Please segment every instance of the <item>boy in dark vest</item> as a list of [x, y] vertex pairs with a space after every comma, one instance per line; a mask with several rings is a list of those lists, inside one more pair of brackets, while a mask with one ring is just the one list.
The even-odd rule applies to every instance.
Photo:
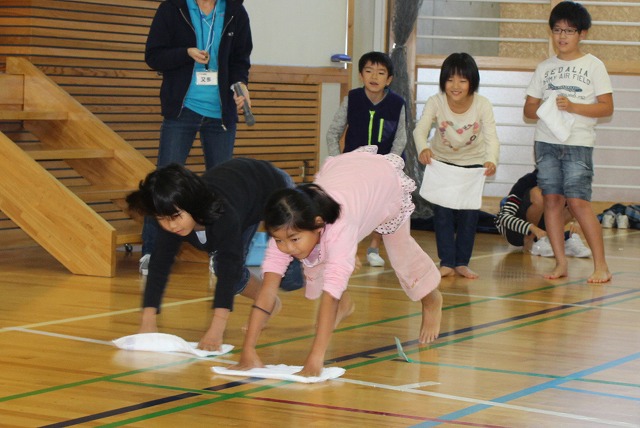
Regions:
[[[405, 100], [400, 96], [388, 88], [393, 78], [393, 65], [389, 56], [385, 53], [373, 51], [365, 54], [358, 60], [359, 72], [363, 87], [352, 89], [344, 99], [335, 115], [327, 133], [328, 152], [330, 156], [340, 155], [340, 141], [344, 134], [344, 153], [349, 152], [361, 146], [368, 145], [378, 145], [378, 154], [383, 154], [393, 153], [401, 157], [406, 144]], [[384, 266], [384, 261], [379, 254], [381, 236], [374, 231], [367, 253], [367, 259], [370, 265], [379, 267]]]

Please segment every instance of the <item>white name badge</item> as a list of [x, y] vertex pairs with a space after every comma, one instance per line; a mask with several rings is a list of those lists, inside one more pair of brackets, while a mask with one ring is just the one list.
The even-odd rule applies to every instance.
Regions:
[[196, 85], [218, 85], [218, 72], [214, 71], [203, 71], [201, 72], [196, 72]]

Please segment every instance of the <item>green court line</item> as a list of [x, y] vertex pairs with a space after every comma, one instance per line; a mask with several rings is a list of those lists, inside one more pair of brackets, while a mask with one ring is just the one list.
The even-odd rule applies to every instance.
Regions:
[[[531, 377], [536, 377], [554, 379], [564, 378], [564, 376], [539, 373], [510, 370], [496, 369], [483, 367], [462, 365], [442, 363], [438, 363], [426, 361], [420, 361], [408, 359], [408, 362], [422, 365], [438, 367], [445, 367], [468, 370], [504, 374], [517, 375]], [[633, 388], [640, 388], [640, 384], [592, 379], [581, 378], [575, 380], [582, 382], [617, 386], [621, 386]]]
[[[501, 328], [494, 330], [479, 333], [443, 342], [439, 342], [425, 347], [409, 351], [405, 351], [406, 354], [412, 354], [425, 350], [438, 348], [474, 339], [496, 334], [521, 328], [577, 314], [597, 309], [597, 308], [617, 304], [631, 300], [640, 299], [640, 295], [627, 298], [601, 304], [587, 308], [580, 308], [567, 312], [514, 325]], [[399, 354], [395, 353], [389, 356], [375, 358], [368, 360], [344, 366], [346, 370], [365, 366], [379, 362], [391, 360], [397, 358]]]
[[[143, 421], [187, 410], [189, 410], [206, 405], [237, 398], [247, 398], [248, 395], [257, 393], [276, 388], [294, 382], [288, 381], [281, 381], [274, 384], [259, 386], [246, 391], [222, 394], [222, 396], [183, 405], [168, 409], [151, 413], [128, 419], [102, 425], [99, 425], [100, 427], [109, 428], [124, 426], [137, 422]], [[193, 390], [193, 392], [205, 393], [213, 391]], [[140, 386], [145, 386], [148, 384], [140, 384]], [[177, 390], [181, 390], [181, 388], [174, 388]], [[165, 389], [174, 389], [169, 387]]]
[[[42, 394], [103, 381], [110, 381], [114, 379], [157, 370], [163, 368], [186, 364], [204, 360], [195, 358], [191, 358], [183, 360], [122, 373], [103, 376], [96, 378], [42, 389], [4, 397], [0, 397], [0, 402], [4, 402]], [[583, 279], [560, 284], [544, 286], [539, 288], [512, 293], [501, 296], [470, 301], [460, 304], [448, 306], [442, 309], [444, 311], [486, 302], [527, 294], [580, 283], [585, 283]], [[526, 323], [520, 325], [498, 330], [494, 332], [488, 332], [430, 345], [430, 348], [437, 348], [491, 334], [498, 333], [544, 321], [542, 320]], [[417, 313], [394, 317], [376, 321], [336, 329], [334, 333], [361, 328], [409, 318], [421, 316], [421, 311]], [[258, 345], [257, 348], [264, 348], [306, 339], [313, 338], [315, 334], [309, 334], [279, 341]], [[345, 366], [345, 369], [357, 368], [366, 365], [389, 360], [396, 358], [397, 353], [390, 356], [376, 358], [363, 362]], [[592, 308], [585, 308], [569, 314], [578, 313], [608, 305], [601, 304]], [[407, 352], [410, 354], [429, 348], [422, 348]], [[235, 349], [230, 354], [240, 353], [241, 349]], [[626, 272], [615, 272], [614, 275], [628, 274]], [[559, 316], [548, 318], [553, 320]], [[609, 304], [617, 304], [617, 301]]]
[[0, 397], [0, 403], [3, 402], [21, 398], [29, 397], [74, 387], [81, 386], [103, 381], [107, 381], [121, 377], [129, 376], [154, 370], [161, 369], [184, 364], [193, 361], [201, 361], [201, 359], [195, 358], [189, 358], [191, 359], [158, 365], [148, 368], [134, 370], [132, 371], [115, 374], [107, 375], [96, 378], [55, 386], [34, 391], [27, 392], [4, 397]]
[[[174, 408], [152, 413], [134, 418], [121, 421], [114, 424], [102, 425], [102, 427], [117, 427], [144, 420], [147, 420], [173, 413], [198, 407], [208, 404], [235, 398], [247, 398], [248, 395], [292, 383], [289, 381], [282, 381], [278, 383], [251, 390], [226, 395], [223, 400], [221, 397], [214, 399], [186, 405], [178, 406]], [[577, 314], [597, 309], [598, 307], [616, 304], [626, 301], [640, 298], [640, 296], [618, 300], [614, 302], [609, 302], [588, 308], [581, 308], [564, 313], [515, 325], [473, 335], [429, 346], [428, 348], [437, 348], [477, 338], [513, 330], [520, 328]], [[349, 369], [356, 368], [390, 360], [397, 358], [399, 354], [395, 353], [388, 356], [375, 358], [370, 360], [345, 366], [342, 368]], [[566, 376], [549, 376], [558, 379], [564, 379]], [[419, 352], [423, 349], [417, 349], [408, 352], [413, 353]], [[543, 377], [545, 375], [537, 375]]]
[[176, 386], [165, 385], [123, 380], [119, 379], [108, 379], [105, 381], [109, 382], [133, 386], [148, 387], [156, 389], [163, 389], [173, 391], [194, 393], [206, 395], [211, 395], [220, 396], [227, 395], [230, 393], [226, 393], [204, 389], [192, 388], [188, 388]]

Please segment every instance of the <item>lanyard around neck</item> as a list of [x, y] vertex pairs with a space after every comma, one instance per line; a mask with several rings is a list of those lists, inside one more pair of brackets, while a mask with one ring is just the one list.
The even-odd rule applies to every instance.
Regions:
[[[210, 26], [206, 21], [206, 17], [198, 7], [198, 9], [200, 16], [200, 24], [201, 32], [203, 40], [203, 50], [210, 52], [213, 44], [214, 34], [215, 21], [216, 17], [217, 2], [216, 2], [212, 12], [212, 22]], [[204, 29], [204, 23], [210, 28], [205, 40]]]

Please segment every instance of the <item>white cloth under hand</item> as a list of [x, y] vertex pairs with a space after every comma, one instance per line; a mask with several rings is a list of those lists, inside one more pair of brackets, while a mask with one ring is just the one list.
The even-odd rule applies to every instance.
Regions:
[[432, 159], [430, 163], [426, 165], [422, 183], [419, 193], [423, 198], [432, 203], [441, 206], [452, 209], [480, 209], [482, 204], [482, 197], [485, 180], [485, 176], [486, 168], [465, 168], [452, 165]]
[[542, 120], [549, 129], [560, 142], [564, 142], [569, 138], [575, 118], [571, 113], [563, 110], [559, 110], [556, 103], [557, 93], [554, 91], [539, 107], [536, 113], [540, 120]]
[[201, 357], [207, 357], [223, 355], [229, 352], [233, 349], [232, 345], [223, 344], [220, 351], [209, 351], [197, 349], [198, 342], [188, 342], [178, 336], [161, 333], [141, 333], [123, 337], [112, 341], [116, 347], [126, 350], [164, 352], [180, 352], [192, 354]]
[[212, 371], [217, 374], [225, 375], [249, 377], [255, 377], [271, 379], [285, 380], [304, 383], [316, 383], [340, 377], [345, 373], [345, 369], [338, 367], [329, 367], [323, 368], [321, 375], [317, 377], [307, 377], [294, 374], [303, 370], [303, 366], [290, 366], [281, 364], [279, 365], [268, 365], [262, 368], [254, 368], [246, 371], [238, 370], [233, 370], [223, 367], [212, 367]]

